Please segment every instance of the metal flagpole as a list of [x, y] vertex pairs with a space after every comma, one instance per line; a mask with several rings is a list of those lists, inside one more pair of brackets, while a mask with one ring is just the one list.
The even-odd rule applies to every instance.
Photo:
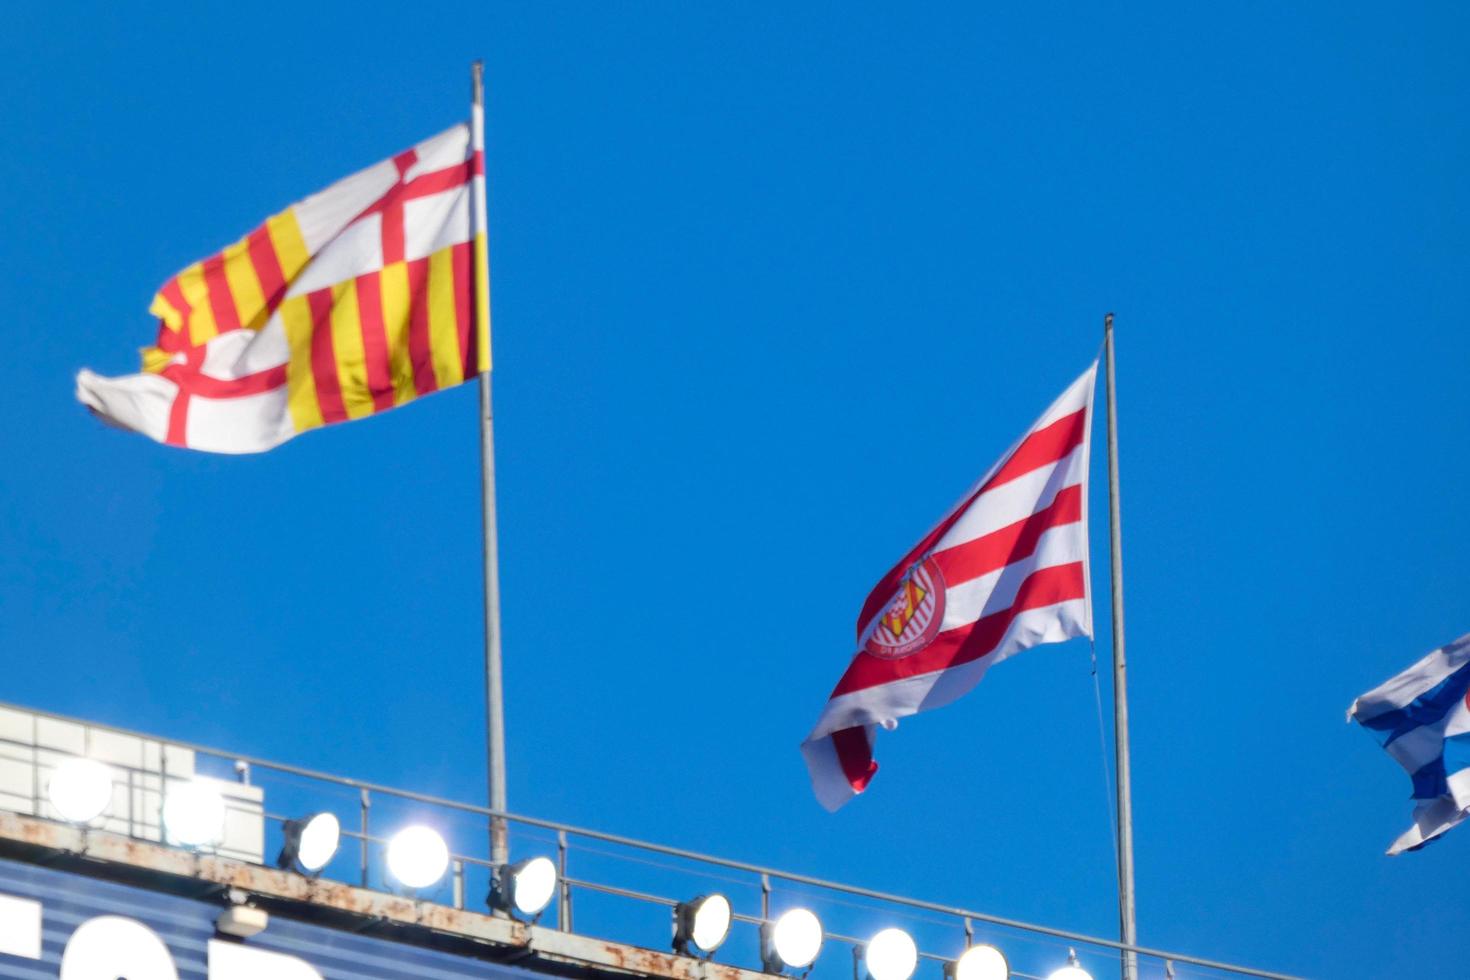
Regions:
[[[489, 808], [503, 813], [507, 808], [506, 795], [504, 719], [501, 655], [501, 637], [492, 391], [489, 351], [490, 330], [486, 184], [483, 178], [472, 182], [474, 218], [474, 238], [476, 321], [480, 357], [479, 392], [482, 463], [482, 493], [485, 639], [485, 673], [487, 716], [487, 771]], [[483, 62], [476, 60], [472, 66], [472, 148], [484, 158]], [[507, 862], [507, 825], [501, 817], [490, 818], [490, 857], [495, 867]]]
[[[1115, 748], [1117, 783], [1118, 886], [1121, 942], [1130, 946], [1136, 945], [1136, 932], [1131, 808], [1131, 789], [1125, 654], [1119, 477], [1118, 472], [1113, 329], [1113, 313], [1105, 315], [1105, 355], [1107, 382], [1107, 433], [1110, 527]], [[1123, 955], [1123, 980], [1137, 980], [1137, 953], [1127, 949]]]

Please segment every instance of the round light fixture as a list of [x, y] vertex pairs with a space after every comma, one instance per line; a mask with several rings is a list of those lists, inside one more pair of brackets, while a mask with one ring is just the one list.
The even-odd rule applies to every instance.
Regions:
[[539, 856], [518, 863], [508, 868], [505, 873], [509, 880], [509, 898], [515, 910], [526, 916], [536, 916], [546, 908], [554, 896], [557, 883], [557, 866], [547, 857]]
[[909, 980], [917, 967], [918, 951], [913, 939], [905, 931], [895, 928], [885, 928], [874, 935], [864, 948], [864, 959], [868, 973], [875, 980]]
[[193, 848], [204, 848], [218, 843], [223, 839], [226, 814], [224, 800], [217, 790], [201, 781], [178, 782], [166, 790], [162, 816], [167, 839], [171, 843]]
[[336, 853], [340, 843], [341, 829], [339, 819], [331, 812], [321, 812], [304, 819], [287, 821], [283, 827], [284, 844], [277, 863], [279, 867], [289, 868], [294, 864], [307, 874], [317, 874], [329, 863]]
[[981, 944], [969, 948], [955, 962], [952, 972], [953, 980], [1008, 980], [1010, 974], [1008, 962], [1002, 953], [994, 946]]
[[450, 858], [448, 847], [442, 836], [427, 826], [414, 825], [398, 832], [389, 842], [387, 853], [388, 869], [395, 879], [406, 887], [415, 889], [428, 887], [438, 881], [447, 870]]
[[714, 952], [727, 938], [732, 920], [732, 909], [727, 897], [716, 893], [696, 898], [677, 907], [675, 915], [675, 935], [674, 946], [677, 951], [687, 953], [690, 944], [707, 954]]
[[1047, 980], [1093, 980], [1090, 973], [1074, 963], [1062, 967], [1048, 975]]
[[809, 966], [819, 954], [823, 939], [822, 925], [816, 915], [804, 907], [787, 911], [778, 918], [770, 932], [770, 952], [774, 954], [776, 963], [789, 968], [800, 969]]
[[94, 760], [85, 758], [71, 758], [60, 763], [53, 772], [48, 783], [48, 796], [52, 805], [64, 820], [78, 824], [88, 823], [102, 814], [111, 802], [113, 791], [112, 773], [106, 766]]

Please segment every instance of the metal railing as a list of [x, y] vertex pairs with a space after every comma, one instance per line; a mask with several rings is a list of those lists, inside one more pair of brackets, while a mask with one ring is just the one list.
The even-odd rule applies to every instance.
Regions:
[[[1295, 980], [1288, 975], [1061, 929], [509, 812], [114, 727], [0, 702], [0, 707], [159, 746], [159, 760], [171, 749], [192, 752], [197, 775], [249, 783], [264, 791], [262, 855], [268, 864], [282, 844], [284, 822], [322, 811], [334, 812], [341, 824], [341, 846], [319, 875], [330, 880], [403, 894], [386, 870], [383, 856], [393, 831], [414, 822], [432, 824], [450, 844], [450, 870], [439, 883], [413, 893], [420, 900], [485, 911], [496, 868], [488, 857], [488, 824], [493, 817], [509, 825], [513, 858], [543, 854], [555, 861], [559, 875], [554, 899], [537, 920], [572, 932], [574, 909], [581, 933], [648, 948], [668, 948], [672, 937], [672, 911], [682, 902], [716, 890], [727, 895], [734, 910], [731, 936], [711, 957], [716, 961], [761, 971], [761, 928], [786, 908], [804, 905], [816, 911], [823, 924], [823, 951], [808, 972], [814, 980], [863, 979], [859, 962], [866, 939], [879, 926], [900, 925], [912, 934], [919, 948], [919, 978], [936, 963], [948, 968], [971, 943], [984, 942], [999, 948], [1011, 963], [1011, 977], [1041, 979], [1073, 958], [1097, 978], [1117, 971], [1123, 953], [1139, 956], [1141, 978], [1232, 977]], [[39, 751], [34, 745], [0, 737], [0, 747], [37, 752], [31, 784], [31, 813], [42, 815], [44, 802]], [[134, 795], [130, 790], [125, 818], [128, 834], [164, 839], [161, 810], [140, 824], [132, 810]], [[161, 790], [179, 776], [108, 761], [131, 788], [139, 781], [158, 780]], [[80, 754], [44, 747], [51, 757]], [[848, 947], [852, 955], [844, 956], [832, 946]], [[650, 917], [649, 906], [666, 910]], [[469, 841], [483, 850], [464, 850]]]

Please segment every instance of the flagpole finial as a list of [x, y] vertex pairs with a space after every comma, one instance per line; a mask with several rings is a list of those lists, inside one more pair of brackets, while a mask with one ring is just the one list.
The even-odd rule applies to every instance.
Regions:
[[1105, 325], [1105, 331], [1111, 331], [1113, 326], [1114, 314], [1111, 312], [1107, 312], [1104, 319]]

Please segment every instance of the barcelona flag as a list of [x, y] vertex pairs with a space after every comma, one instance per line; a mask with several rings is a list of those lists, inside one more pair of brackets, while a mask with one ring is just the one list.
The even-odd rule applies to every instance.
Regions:
[[478, 107], [476, 117], [340, 181], [276, 214], [238, 241], [179, 272], [159, 289], [149, 310], [160, 320], [156, 341], [142, 351], [141, 373], [107, 379], [84, 369], [77, 376], [77, 398], [105, 420], [170, 445], [221, 453], [261, 452], [312, 428], [373, 415], [472, 378], [489, 367], [487, 247], [483, 225], [484, 168]]

